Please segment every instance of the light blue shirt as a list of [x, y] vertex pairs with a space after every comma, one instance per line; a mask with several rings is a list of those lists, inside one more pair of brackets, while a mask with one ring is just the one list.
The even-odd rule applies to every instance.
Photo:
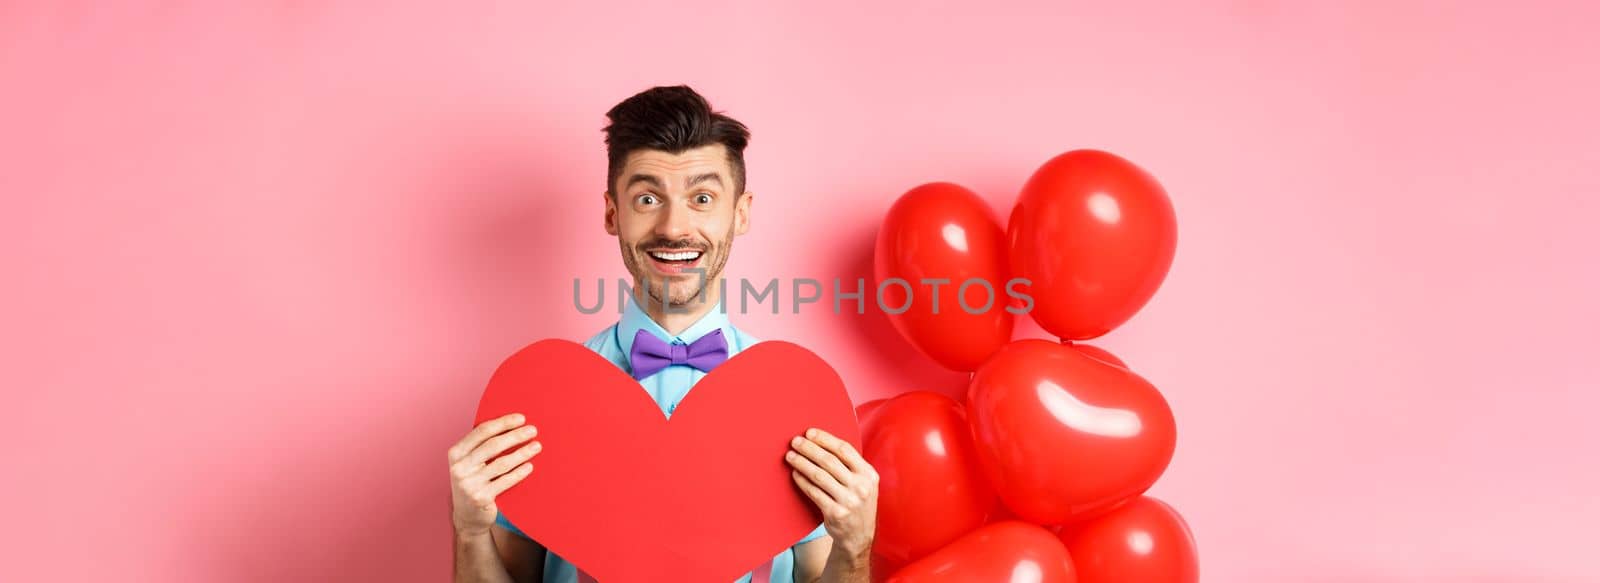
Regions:
[[[678, 335], [669, 334], [636, 304], [630, 294], [623, 294], [628, 298], [619, 321], [586, 341], [584, 345], [625, 371], [631, 373], [630, 353], [637, 330], [646, 330], [665, 341], [676, 344], [688, 344], [719, 328], [727, 341], [730, 358], [759, 341], [732, 326], [721, 305], [715, 306], [703, 317]], [[704, 377], [705, 373], [686, 365], [670, 365], [638, 382], [669, 418], [694, 384]], [[771, 583], [793, 583], [794, 546], [814, 540], [826, 534], [825, 528], [820, 524], [811, 533], [773, 558]], [[542, 579], [547, 583], [577, 583], [577, 568], [548, 549]], [[502, 514], [497, 517], [497, 524], [520, 536], [529, 538]], [[735, 583], [748, 583], [753, 577], [748, 572]]]

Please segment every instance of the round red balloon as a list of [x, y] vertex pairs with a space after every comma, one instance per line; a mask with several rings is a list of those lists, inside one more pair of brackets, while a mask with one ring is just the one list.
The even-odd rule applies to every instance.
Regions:
[[1076, 577], [1073, 562], [1057, 537], [1040, 526], [1018, 521], [1007, 521], [983, 526], [953, 542], [949, 545], [903, 568], [888, 579], [889, 583], [961, 583], [984, 582], [1040, 583], [1075, 583]]
[[1011, 214], [1008, 227], [1010, 274], [1030, 280], [1029, 293], [1036, 302], [1030, 314], [1044, 329], [1061, 338], [1077, 340], [1099, 337], [1126, 321], [1150, 300], [1168, 272], [1176, 247], [1176, 218], [1170, 199], [1156, 179], [1133, 163], [1110, 153], [1093, 150], [1076, 150], [1057, 156], [1040, 167], [1025, 184]]
[[1153, 498], [1141, 496], [1099, 517], [1062, 529], [1061, 537], [1075, 563], [1080, 581], [1084, 583], [1119, 583], [1127, 581], [1146, 583], [1195, 583], [1199, 579], [1198, 559], [1192, 534], [1182, 517], [1170, 506]]
[[863, 455], [880, 475], [874, 552], [893, 564], [906, 564], [942, 547], [984, 523], [997, 500], [979, 469], [961, 404], [948, 396], [926, 391], [916, 391], [896, 396], [877, 407], [863, 427]]
[[1176, 431], [1170, 407], [1155, 387], [1128, 369], [1108, 364], [1060, 343], [1041, 340], [1021, 340], [1008, 345], [977, 370], [967, 394], [967, 411], [981, 467], [1005, 505], [1019, 517], [1037, 524], [1065, 524], [1100, 513], [1147, 490], [1165, 470], [1175, 449]]
[[1010, 304], [1006, 278], [1005, 235], [988, 206], [974, 192], [952, 183], [931, 183], [914, 188], [900, 197], [887, 213], [877, 237], [875, 248], [876, 299], [899, 333], [924, 354], [951, 370], [972, 371], [1010, 339], [1015, 317], [1005, 309]]

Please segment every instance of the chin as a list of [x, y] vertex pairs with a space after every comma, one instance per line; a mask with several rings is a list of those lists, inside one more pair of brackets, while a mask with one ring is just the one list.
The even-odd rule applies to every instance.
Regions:
[[[674, 293], [667, 300], [667, 305], [675, 307], [683, 307], [700, 302], [704, 291], [703, 287], [692, 294], [686, 294], [676, 291], [683, 288], [673, 285]], [[653, 281], [642, 299], [656, 305], [661, 305], [662, 288], [658, 285], [659, 279]], [[698, 278], [691, 278], [691, 281], [680, 282], [685, 286], [694, 284], [692, 280]], [[675, 281], [674, 284], [680, 283]]]
[[703, 296], [699, 293], [698, 293], [684, 297], [676, 297], [669, 298], [669, 305], [677, 307], [683, 307], [699, 303]]

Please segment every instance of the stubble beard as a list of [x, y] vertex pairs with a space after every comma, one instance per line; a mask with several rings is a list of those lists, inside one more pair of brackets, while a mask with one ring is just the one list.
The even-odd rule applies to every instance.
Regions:
[[[677, 309], [686, 309], [691, 302], [704, 302], [708, 284], [720, 276], [730, 255], [734, 230], [732, 225], [720, 243], [712, 244], [702, 251], [709, 261], [704, 264], [704, 277], [693, 271], [673, 278], [669, 287], [663, 277], [654, 275], [651, 266], [652, 259], [643, 248], [648, 247], [674, 247], [682, 249], [698, 249], [692, 245], [678, 246], [652, 239], [646, 244], [630, 247], [619, 239], [619, 243], [626, 266], [635, 281], [634, 296], [638, 298], [639, 289], [643, 288], [651, 303]], [[663, 296], [668, 286], [671, 293], [663, 305]]]

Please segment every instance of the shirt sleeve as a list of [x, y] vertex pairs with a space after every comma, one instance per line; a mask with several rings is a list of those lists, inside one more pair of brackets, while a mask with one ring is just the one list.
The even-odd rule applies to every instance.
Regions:
[[819, 538], [827, 534], [824, 524], [819, 524], [817, 528], [800, 541], [797, 545], [807, 543]]
[[521, 537], [527, 539], [532, 539], [524, 533], [509, 521], [502, 512], [497, 511], [496, 524]]

